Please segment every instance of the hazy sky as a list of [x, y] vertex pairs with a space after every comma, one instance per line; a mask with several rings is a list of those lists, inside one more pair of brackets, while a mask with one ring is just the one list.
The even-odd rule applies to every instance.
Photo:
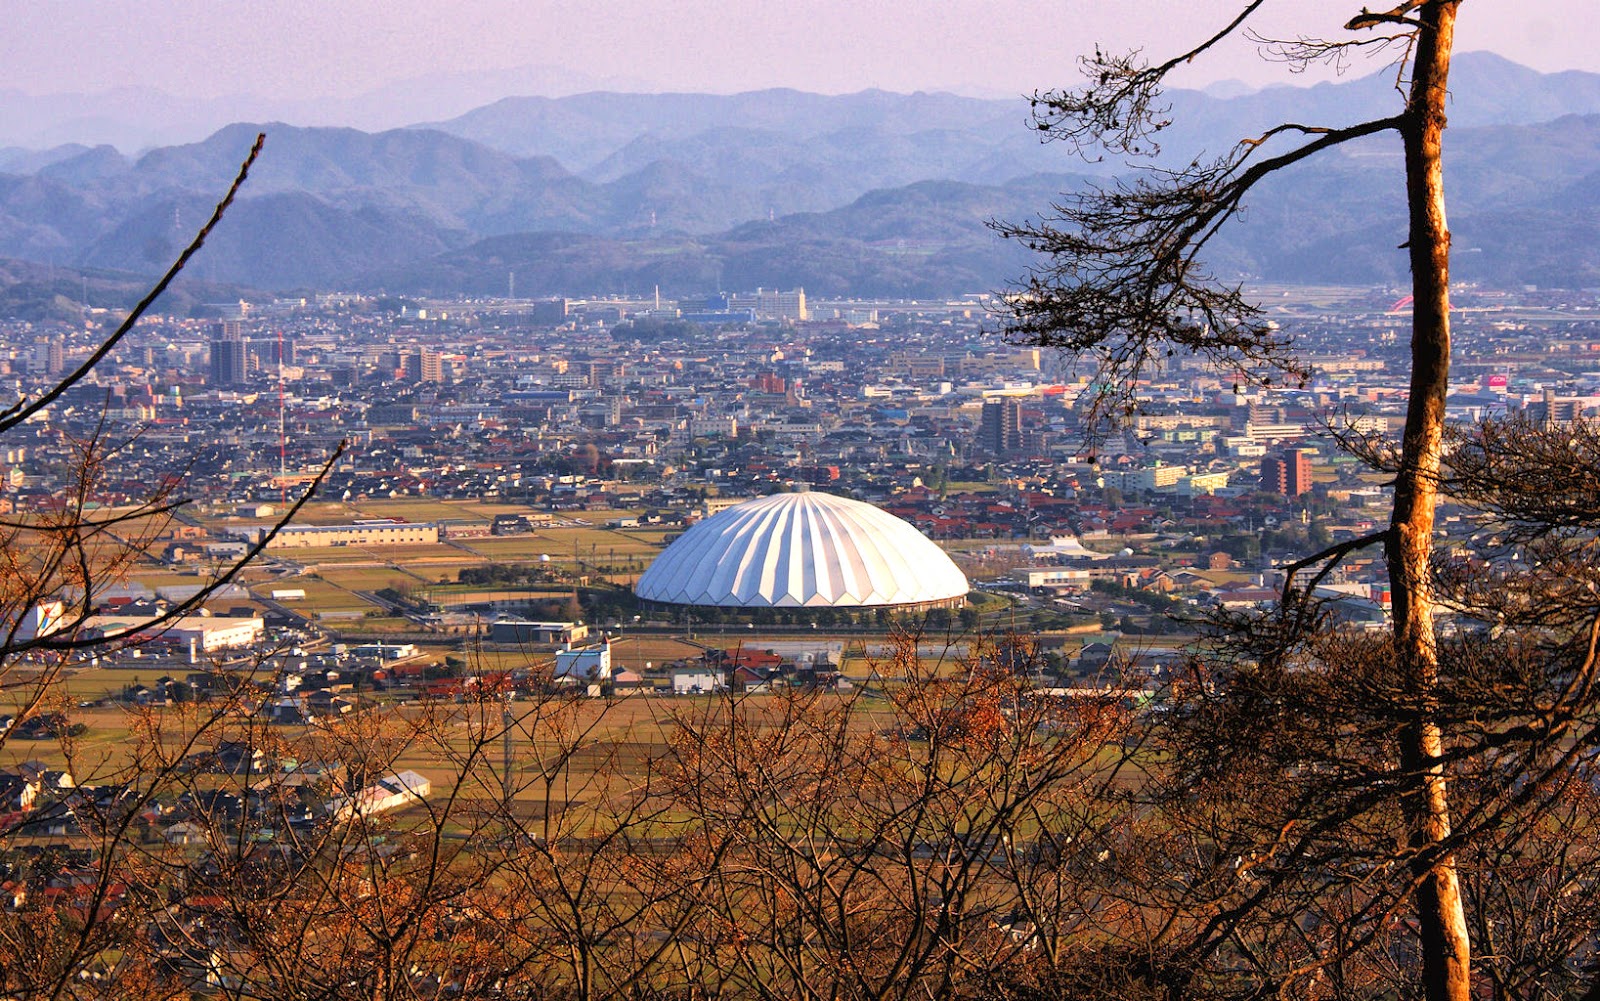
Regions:
[[[281, 101], [355, 94], [407, 79], [537, 66], [519, 77], [550, 93], [598, 86], [728, 92], [779, 85], [819, 91], [946, 89], [986, 95], [1017, 94], [1068, 82], [1074, 58], [1100, 41], [1118, 49], [1143, 44], [1152, 56], [1165, 54], [1238, 9], [1231, 0], [1036, 0], [915, 2], [908, 0], [617, 0], [610, 4], [551, 0], [1, 0], [0, 86], [37, 94], [145, 85], [194, 99], [248, 93]], [[1458, 50], [1490, 49], [1537, 69], [1600, 69], [1600, 30], [1594, 26], [1595, 0], [1468, 0], [1462, 5]], [[1262, 27], [1288, 34], [1335, 36], [1361, 3], [1277, 0]], [[1258, 84], [1282, 77], [1282, 71], [1236, 49], [1197, 68], [1186, 82], [1195, 85], [1232, 77]]]

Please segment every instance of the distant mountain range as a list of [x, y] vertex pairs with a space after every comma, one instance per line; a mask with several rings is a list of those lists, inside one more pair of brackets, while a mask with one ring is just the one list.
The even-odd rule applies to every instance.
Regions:
[[[271, 290], [344, 287], [408, 294], [503, 293], [513, 272], [518, 295], [661, 291], [679, 296], [728, 288], [804, 285], [813, 295], [940, 295], [999, 287], [1027, 267], [1025, 251], [992, 235], [987, 220], [1027, 218], [1124, 165], [1080, 161], [1028, 129], [1028, 102], [872, 91], [835, 97], [780, 90], [727, 96], [594, 93], [562, 98], [509, 98], [446, 121], [373, 133], [349, 129], [233, 124], [199, 142], [156, 148], [132, 158], [111, 147], [0, 148], [0, 258], [148, 275], [164, 267], [209, 211], [258, 129], [269, 133], [266, 149], [241, 199], [193, 269], [193, 279]], [[1446, 165], [1458, 278], [1501, 284], [1600, 286], [1600, 74], [1539, 74], [1490, 55], [1458, 56]], [[1283, 281], [1389, 282], [1405, 274], [1398, 143], [1383, 138], [1346, 148], [1276, 178], [1251, 201], [1248, 216], [1211, 254], [1217, 274]], [[1231, 97], [1176, 91], [1164, 150], [1169, 157], [1219, 152], [1283, 119], [1337, 125], [1395, 110], [1393, 79], [1381, 75], [1308, 88], [1272, 88]]]

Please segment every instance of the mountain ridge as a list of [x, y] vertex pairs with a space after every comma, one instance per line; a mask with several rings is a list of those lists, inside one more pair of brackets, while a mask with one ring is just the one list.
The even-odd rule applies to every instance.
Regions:
[[[565, 161], [549, 149], [522, 154], [435, 126], [383, 130], [234, 123], [197, 142], [124, 155], [108, 146], [0, 153], [0, 257], [147, 273], [159, 270], [204, 217], [259, 129], [268, 131], [267, 147], [232, 214], [194, 267], [199, 278], [267, 289], [322, 288], [355, 284], [397, 292], [503, 289], [509, 248], [540, 248], [559, 257], [547, 266], [519, 257], [519, 290], [540, 287], [534, 275], [558, 276], [585, 290], [622, 289], [644, 281], [687, 293], [753, 284], [803, 284], [820, 295], [992, 287], [1015, 278], [1028, 261], [985, 227], [990, 218], [1020, 219], [1046, 209], [1060, 191], [1107, 180], [1111, 164], [1083, 163], [1025, 128], [1027, 102], [869, 91], [838, 97], [775, 89], [733, 96], [592, 94], [537, 100], [541, 115], [501, 145], [567, 127]], [[1459, 113], [1447, 137], [1447, 184], [1459, 240], [1482, 249], [1457, 273], [1510, 284], [1588, 283], [1600, 269], [1600, 238], [1576, 223], [1600, 211], [1600, 74], [1543, 75], [1494, 57], [1461, 56], [1462, 103], [1488, 89], [1481, 107]], [[1273, 177], [1211, 256], [1219, 275], [1287, 280], [1393, 280], [1400, 185], [1396, 142], [1379, 138], [1345, 146], [1312, 165]], [[1382, 79], [1371, 77], [1291, 91], [1271, 88], [1226, 98], [1181, 91], [1168, 151], [1228, 142], [1282, 115], [1287, 100], [1305, 115], [1365, 115], [1371, 102], [1395, 97]], [[478, 127], [527, 103], [509, 98], [476, 110]], [[1548, 122], [1502, 122], [1496, 118], [1560, 111]], [[1559, 255], [1540, 243], [1538, 228], [1567, 240]]]

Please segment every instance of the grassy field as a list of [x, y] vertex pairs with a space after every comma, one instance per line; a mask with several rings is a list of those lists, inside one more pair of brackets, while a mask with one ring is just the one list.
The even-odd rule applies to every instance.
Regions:
[[542, 555], [549, 555], [553, 561], [564, 558], [570, 561], [571, 555], [570, 545], [564, 551], [552, 541], [543, 539], [536, 535], [464, 539], [457, 541], [469, 563], [480, 563], [494, 560], [524, 562], [538, 561]]
[[493, 516], [484, 511], [481, 505], [469, 502], [454, 502], [425, 499], [395, 499], [382, 501], [360, 500], [351, 502], [351, 506], [359, 512], [359, 517], [366, 519], [393, 519], [411, 522], [490, 522]]
[[342, 624], [341, 628], [355, 629], [363, 633], [379, 632], [384, 633], [411, 634], [417, 630], [417, 624], [401, 616], [374, 615], [365, 614], [357, 621], [352, 621]]
[[593, 558], [614, 553], [618, 556], [653, 556], [660, 551], [662, 546], [615, 528], [551, 528], [539, 530], [538, 535], [562, 545], [563, 552], [573, 552], [574, 548], [585, 558]]
[[642, 545], [658, 549], [665, 547], [668, 538], [681, 534], [684, 529], [677, 527], [655, 529], [651, 528], [629, 529], [616, 529], [614, 533], [632, 540]]
[[458, 545], [477, 560], [468, 559], [467, 564], [489, 562], [525, 563], [540, 562], [548, 555], [550, 563], [572, 565], [576, 559], [585, 563], [612, 564], [630, 561], [648, 562], [660, 551], [660, 547], [617, 531], [588, 529], [554, 529], [540, 531], [531, 535], [496, 538], [477, 538], [457, 540]]
[[389, 567], [330, 567], [322, 567], [317, 573], [324, 581], [341, 588], [358, 591], [374, 591], [404, 583], [413, 585], [417, 583], [415, 576], [404, 571]]
[[509, 672], [547, 667], [554, 663], [553, 652], [544, 650], [488, 649], [481, 647], [470, 647], [464, 651], [458, 651], [451, 655], [466, 659], [469, 672], [478, 673]]
[[129, 580], [151, 589], [167, 587], [194, 587], [209, 582], [216, 574], [204, 568], [197, 574], [185, 574], [176, 570], [156, 567], [146, 568], [141, 567], [128, 575]]
[[369, 610], [378, 607], [330, 581], [317, 579], [308, 575], [294, 578], [292, 586], [306, 591], [306, 598], [289, 604], [303, 614], [311, 615], [323, 611]]
[[440, 604], [456, 606], [502, 601], [525, 602], [564, 601], [572, 596], [573, 591], [570, 586], [551, 583], [532, 585], [525, 587], [489, 587], [449, 584], [424, 589], [427, 598]]
[[620, 529], [592, 528], [574, 528], [554, 528], [537, 530], [535, 535], [554, 548], [549, 550], [553, 556], [558, 552], [570, 554], [575, 551], [585, 558], [591, 558], [591, 552], [603, 558], [607, 552], [614, 550], [618, 556], [653, 554], [659, 550], [659, 546], [635, 537]]
[[613, 665], [641, 672], [647, 662], [658, 667], [671, 661], [697, 657], [704, 651], [702, 646], [674, 637], [651, 635], [626, 635], [612, 644]]

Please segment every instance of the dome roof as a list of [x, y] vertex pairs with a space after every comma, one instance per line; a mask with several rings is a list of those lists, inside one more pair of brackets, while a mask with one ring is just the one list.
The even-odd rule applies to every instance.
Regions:
[[692, 526], [656, 558], [634, 588], [641, 599], [665, 603], [755, 608], [772, 607], [830, 608], [912, 604], [952, 600], [964, 596], [970, 588], [964, 575], [942, 550], [907, 522], [869, 504], [825, 493], [800, 492], [777, 494], [742, 502]]

